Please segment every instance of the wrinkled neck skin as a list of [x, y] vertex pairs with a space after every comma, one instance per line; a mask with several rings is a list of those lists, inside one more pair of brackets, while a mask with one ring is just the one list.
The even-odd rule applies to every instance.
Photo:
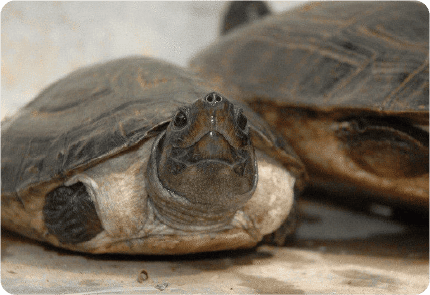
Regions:
[[[184, 231], [201, 231], [205, 232], [223, 230], [235, 227], [234, 217], [238, 213], [243, 206], [253, 195], [257, 185], [258, 176], [256, 158], [253, 159], [253, 164], [255, 171], [252, 188], [243, 194], [231, 196], [235, 201], [227, 206], [219, 206], [219, 202], [209, 203], [205, 203], [193, 202], [171, 189], [165, 187], [159, 177], [159, 171], [160, 159], [163, 147], [162, 144], [166, 132], [164, 132], [155, 139], [152, 149], [147, 169], [147, 188], [149, 201], [157, 219], [162, 223], [170, 227]], [[212, 191], [208, 188], [206, 196], [201, 197], [207, 200], [213, 198]], [[217, 184], [217, 178], [214, 174], [214, 184]]]

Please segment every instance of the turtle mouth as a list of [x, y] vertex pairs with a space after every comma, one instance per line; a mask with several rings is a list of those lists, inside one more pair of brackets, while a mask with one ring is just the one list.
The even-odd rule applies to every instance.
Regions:
[[206, 165], [210, 163], [215, 164], [222, 164], [230, 166], [237, 174], [242, 175], [245, 168], [246, 163], [249, 159], [249, 155], [246, 151], [232, 147], [223, 135], [216, 131], [211, 131], [206, 134], [198, 141], [192, 145], [186, 148], [172, 147], [170, 158], [176, 164], [178, 172], [186, 167], [197, 165]]

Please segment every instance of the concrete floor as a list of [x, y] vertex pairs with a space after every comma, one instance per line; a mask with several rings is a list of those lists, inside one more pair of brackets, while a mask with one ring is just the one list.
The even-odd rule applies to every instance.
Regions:
[[429, 286], [428, 226], [410, 226], [376, 216], [369, 216], [305, 200], [300, 206], [304, 214], [303, 222], [297, 233], [296, 240], [284, 248], [262, 245], [254, 249], [180, 256], [85, 255], [62, 250], [24, 238], [10, 232], [2, 231], [1, 250], [1, 285], [8, 293], [86, 293], [232, 293], [271, 293], [294, 294], [312, 293], [349, 294], [419, 294]]

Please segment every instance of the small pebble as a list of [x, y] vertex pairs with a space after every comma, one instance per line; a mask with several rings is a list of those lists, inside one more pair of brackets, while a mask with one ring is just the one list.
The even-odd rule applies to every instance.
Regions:
[[140, 270], [140, 271], [137, 278], [137, 282], [142, 283], [142, 282], [147, 280], [149, 276], [148, 275], [147, 271], [144, 269]]
[[156, 285], [155, 288], [161, 291], [165, 290], [167, 288], [168, 284], [169, 283], [164, 282], [164, 283]]

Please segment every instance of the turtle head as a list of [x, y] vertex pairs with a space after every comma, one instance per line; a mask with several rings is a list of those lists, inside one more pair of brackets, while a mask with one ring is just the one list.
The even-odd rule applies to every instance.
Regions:
[[257, 183], [257, 169], [254, 151], [250, 137], [248, 122], [241, 109], [230, 102], [219, 94], [212, 92], [191, 105], [180, 108], [168, 126], [166, 131], [157, 138], [152, 149], [151, 156], [148, 167], [148, 190], [157, 214], [162, 221], [173, 227], [178, 227], [182, 229], [210, 229], [227, 224], [238, 210], [251, 198]]

